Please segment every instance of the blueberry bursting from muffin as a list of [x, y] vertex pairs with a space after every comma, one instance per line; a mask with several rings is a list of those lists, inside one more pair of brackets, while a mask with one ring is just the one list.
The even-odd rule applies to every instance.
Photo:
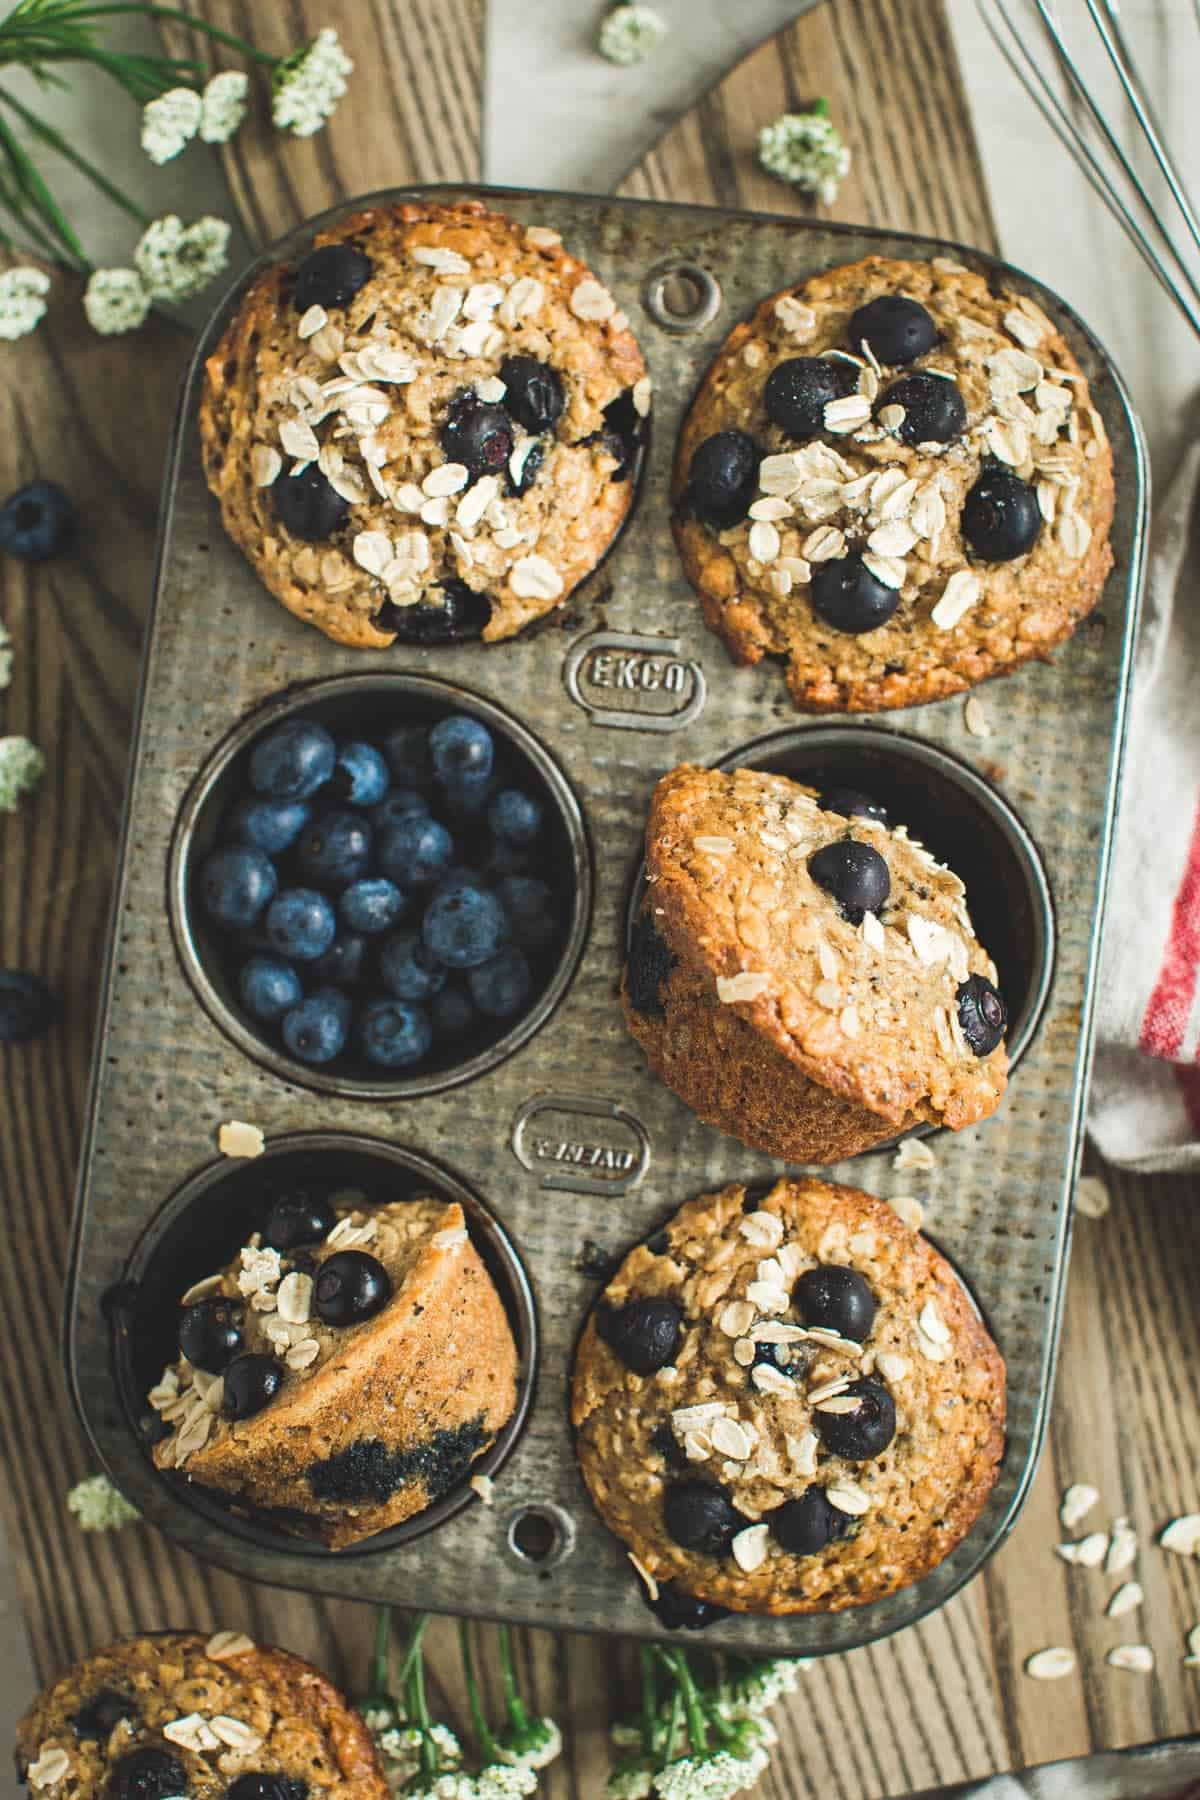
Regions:
[[[986, 462], [964, 500], [959, 525], [968, 552], [981, 564], [1003, 563], [1025, 555], [1038, 539], [1043, 522], [1034, 488], [1008, 467]], [[744, 430], [726, 429], [699, 443], [692, 457], [682, 505], [715, 532], [732, 529], [746, 519], [758, 495], [760, 465], [767, 452]], [[776, 366], [764, 385], [763, 402], [767, 417], [789, 444], [806, 444], [827, 434], [826, 409], [857, 394], [859, 367], [833, 349], [823, 355], [794, 357]], [[967, 410], [954, 377], [932, 368], [915, 368], [884, 382], [873, 404], [873, 416], [907, 446], [940, 448], [961, 439], [967, 427]], [[842, 555], [813, 566], [810, 599], [815, 613], [832, 629], [857, 636], [886, 625], [900, 604], [900, 591], [873, 574], [860, 548], [851, 547]], [[849, 352], [868, 356], [883, 370], [905, 369], [937, 348], [938, 334], [933, 318], [919, 302], [901, 294], [884, 294], [861, 307], [850, 318], [846, 336]]]

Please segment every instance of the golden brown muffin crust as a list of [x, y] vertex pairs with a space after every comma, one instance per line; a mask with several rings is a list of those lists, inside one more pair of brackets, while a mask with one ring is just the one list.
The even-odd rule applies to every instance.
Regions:
[[[651, 1375], [636, 1375], [598, 1334], [594, 1312], [581, 1339], [573, 1376], [572, 1417], [581, 1472], [600, 1515], [655, 1582], [677, 1581], [687, 1593], [735, 1610], [774, 1614], [833, 1611], [878, 1600], [926, 1574], [954, 1548], [977, 1519], [996, 1480], [1004, 1443], [1005, 1377], [1003, 1360], [950, 1265], [885, 1203], [857, 1189], [799, 1177], [780, 1181], [757, 1203], [737, 1184], [687, 1203], [669, 1223], [661, 1255], [640, 1244], [625, 1260], [600, 1302], [617, 1308], [634, 1298], [668, 1297], [681, 1309], [686, 1326], [673, 1363]], [[861, 1463], [825, 1453], [814, 1430], [814, 1408], [841, 1398], [828, 1389], [846, 1375], [885, 1381], [896, 1408], [896, 1435], [882, 1455]], [[805, 1270], [830, 1263], [855, 1269], [870, 1285], [879, 1309], [862, 1347], [806, 1336], [791, 1294]], [[662, 1513], [670, 1482], [697, 1478], [723, 1485], [753, 1535], [726, 1558], [685, 1550], [669, 1536]], [[850, 1531], [814, 1555], [792, 1555], [760, 1524], [814, 1483], [856, 1510]], [[767, 1332], [796, 1373], [767, 1375], [743, 1359]]]
[[[785, 657], [792, 702], [804, 712], [875, 711], [943, 698], [1049, 651], [1072, 633], [1097, 602], [1113, 560], [1107, 539], [1115, 503], [1112, 461], [1106, 434], [1078, 364], [1058, 329], [1030, 299], [1001, 289], [944, 257], [925, 263], [872, 257], [839, 267], [766, 299], [729, 337], [706, 375], [680, 436], [673, 488], [676, 542], [710, 628], [721, 636], [735, 661], [752, 665], [768, 654]], [[899, 368], [860, 367], [860, 391], [871, 401], [893, 379], [926, 367], [954, 375], [967, 410], [967, 434], [951, 446], [907, 445], [877, 423], [798, 446], [767, 418], [762, 394], [771, 371], [790, 358], [848, 351], [848, 324], [855, 310], [880, 295], [897, 292], [919, 301], [939, 327], [939, 341], [931, 353]], [[751, 546], [754, 517], [726, 531], [714, 531], [682, 506], [693, 453], [705, 439], [728, 428], [748, 432], [770, 459], [759, 473], [765, 526]], [[958, 529], [963, 500], [984, 463], [998, 460], [1036, 486], [1045, 521], [1032, 551], [1006, 564], [973, 560]], [[809, 580], [814, 562], [859, 547], [883, 529], [877, 544], [902, 577], [900, 606], [886, 624], [861, 636], [835, 630], [814, 613]], [[931, 616], [949, 582], [961, 573], [978, 579], [978, 597], [957, 622], [941, 627]]]

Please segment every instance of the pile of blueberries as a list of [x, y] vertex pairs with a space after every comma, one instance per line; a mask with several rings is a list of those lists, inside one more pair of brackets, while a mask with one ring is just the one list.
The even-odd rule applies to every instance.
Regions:
[[[1027, 553], [1039, 537], [1042, 521], [1035, 489], [1002, 463], [987, 463], [964, 499], [960, 522], [963, 540], [976, 559], [989, 563], [1010, 561]], [[702, 441], [693, 455], [683, 504], [701, 521], [719, 532], [742, 523], [758, 495], [759, 466], [766, 452], [748, 433], [731, 428]], [[768, 418], [789, 444], [808, 443], [825, 433], [824, 406], [857, 391], [859, 366], [836, 355], [797, 357], [779, 364], [767, 379], [763, 399]], [[897, 609], [901, 595], [872, 574], [859, 550], [851, 549], [844, 556], [818, 563], [812, 571], [811, 602], [820, 619], [837, 630], [855, 635], [880, 628]], [[905, 415], [895, 434], [905, 445], [947, 444], [962, 436], [967, 424], [966, 408], [955, 380], [925, 367], [902, 375], [881, 390], [874, 410], [900, 405]], [[881, 365], [901, 367], [932, 351], [938, 342], [937, 326], [927, 310], [911, 298], [895, 294], [880, 296], [857, 310], [849, 320], [848, 345], [857, 354], [866, 345]]]
[[233, 801], [195, 878], [195, 898], [209, 922], [220, 930], [226, 970], [247, 1014], [303, 1063], [324, 1066], [342, 1059], [397, 1073], [461, 1061], [508, 1031], [544, 984], [562, 937], [562, 902], [538, 873], [550, 860], [545, 803], [526, 776], [510, 784], [498, 762], [493, 734], [476, 717], [454, 713], [428, 725], [404, 724], [374, 742], [336, 738], [312, 718], [294, 717], [264, 733], [249, 751], [246, 790]]

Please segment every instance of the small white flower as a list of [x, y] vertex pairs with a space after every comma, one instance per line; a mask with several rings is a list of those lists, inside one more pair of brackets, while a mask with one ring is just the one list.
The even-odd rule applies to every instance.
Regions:
[[93, 329], [104, 335], [120, 334], [138, 328], [144, 321], [150, 310], [152, 302], [136, 269], [99, 269], [90, 276], [83, 303], [86, 316]]
[[119, 1492], [105, 1475], [99, 1474], [84, 1480], [71, 1489], [67, 1498], [68, 1509], [75, 1514], [83, 1530], [102, 1531], [119, 1529], [140, 1519], [140, 1514]]
[[199, 293], [226, 267], [230, 225], [213, 217], [204, 217], [187, 226], [174, 214], [151, 222], [134, 251], [134, 262], [146, 290], [153, 300], [180, 301]]
[[476, 1779], [474, 1789], [476, 1800], [519, 1800], [537, 1792], [537, 1775], [532, 1768], [522, 1763], [513, 1765], [502, 1762], [485, 1766]]
[[815, 193], [823, 204], [831, 204], [836, 197], [838, 185], [850, 167], [850, 153], [828, 115], [828, 104], [820, 100], [809, 113], [785, 114], [760, 130], [758, 137], [759, 160], [767, 171], [793, 183], [803, 191]]
[[355, 65], [341, 47], [336, 30], [326, 27], [310, 43], [279, 63], [273, 73], [272, 118], [277, 128], [297, 136], [309, 136], [319, 131], [336, 110], [337, 104], [346, 91], [346, 80]]
[[198, 133], [204, 142], [212, 144], [226, 142], [236, 133], [246, 114], [248, 103], [249, 79], [245, 71], [227, 70], [214, 75], [205, 86], [202, 97], [202, 115]]
[[4, 626], [0, 623], [0, 691], [10, 684], [13, 657], [10, 637]]
[[12, 341], [31, 333], [40, 322], [46, 310], [44, 297], [51, 286], [49, 277], [34, 267], [17, 267], [0, 273], [0, 338]]
[[651, 7], [624, 0], [606, 15], [601, 24], [598, 39], [599, 52], [615, 64], [629, 66], [641, 61], [651, 54], [666, 35], [668, 27], [661, 15]]
[[549, 1766], [562, 1752], [563, 1743], [561, 1731], [555, 1721], [547, 1717], [532, 1721], [522, 1743], [503, 1746], [500, 1751], [500, 1760], [505, 1764], [529, 1770], [536, 1770]]
[[32, 742], [21, 736], [0, 737], [0, 812], [15, 812], [22, 794], [34, 790], [44, 771], [45, 763], [43, 755]]
[[200, 128], [203, 114], [203, 102], [200, 94], [190, 88], [175, 88], [148, 102], [143, 111], [141, 141], [143, 150], [154, 163], [162, 165], [176, 157], [196, 135]]
[[647, 1800], [653, 1791], [653, 1770], [650, 1765], [640, 1762], [612, 1771], [606, 1784], [605, 1793], [609, 1800]]

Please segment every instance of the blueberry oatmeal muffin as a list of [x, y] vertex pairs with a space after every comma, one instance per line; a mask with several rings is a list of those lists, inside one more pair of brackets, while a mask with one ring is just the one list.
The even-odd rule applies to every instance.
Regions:
[[603, 556], [632, 505], [632, 470], [643, 436], [651, 389], [638, 346], [612, 296], [549, 228], [523, 225], [478, 205], [429, 202], [359, 212], [320, 232], [306, 259], [269, 270], [251, 286], [208, 365], [199, 416], [205, 468], [227, 529], [277, 600], [337, 642], [360, 648], [469, 639], [504, 640], [560, 605]]
[[920, 1578], [945, 1558], [976, 1521], [996, 1480], [1004, 1443], [1005, 1373], [1002, 1359], [951, 1266], [885, 1203], [858, 1190], [809, 1179], [780, 1180], [763, 1199], [736, 1185], [687, 1203], [656, 1238], [632, 1251], [604, 1292], [583, 1333], [574, 1369], [572, 1411], [580, 1469], [602, 1519], [629, 1548], [664, 1622], [703, 1625], [718, 1608], [769, 1614], [832, 1612], [878, 1600]]
[[834, 1163], [923, 1123], [962, 1129], [994, 1112], [1006, 1085], [1005, 1010], [992, 961], [975, 937], [962, 883], [866, 796], [842, 789], [819, 794], [782, 776], [741, 768], [729, 774], [683, 765], [661, 779], [654, 794], [646, 831], [646, 884], [621, 988], [626, 1021], [655, 1073], [706, 1122], [766, 1153], [796, 1163]]
[[940, 699], [1050, 651], [1095, 607], [1112, 562], [1108, 539], [1114, 504], [1113, 470], [1105, 429], [1076, 360], [1056, 327], [1027, 296], [992, 288], [984, 278], [941, 256], [923, 264], [875, 257], [830, 271], [762, 302], [751, 320], [736, 326], [710, 369], [681, 432], [674, 482], [676, 538], [706, 619], [738, 663], [784, 656], [792, 699], [805, 712], [872, 711]]
[[363, 1720], [316, 1668], [283, 1651], [258, 1647], [242, 1632], [222, 1631], [210, 1636], [172, 1632], [125, 1639], [86, 1659], [42, 1693], [16, 1727], [17, 1774], [34, 1795], [63, 1800], [310, 1800], [387, 1800], [388, 1788]]
[[303, 1192], [278, 1196], [266, 1221], [227, 1268], [194, 1284], [182, 1297], [177, 1336], [179, 1352], [147, 1397], [157, 1423], [154, 1461], [299, 1535], [314, 1537], [336, 1550], [358, 1542], [423, 1510], [464, 1477], [514, 1412], [518, 1353], [501, 1300], [469, 1237], [459, 1205], [420, 1197], [361, 1211], [350, 1194], [327, 1201]]

